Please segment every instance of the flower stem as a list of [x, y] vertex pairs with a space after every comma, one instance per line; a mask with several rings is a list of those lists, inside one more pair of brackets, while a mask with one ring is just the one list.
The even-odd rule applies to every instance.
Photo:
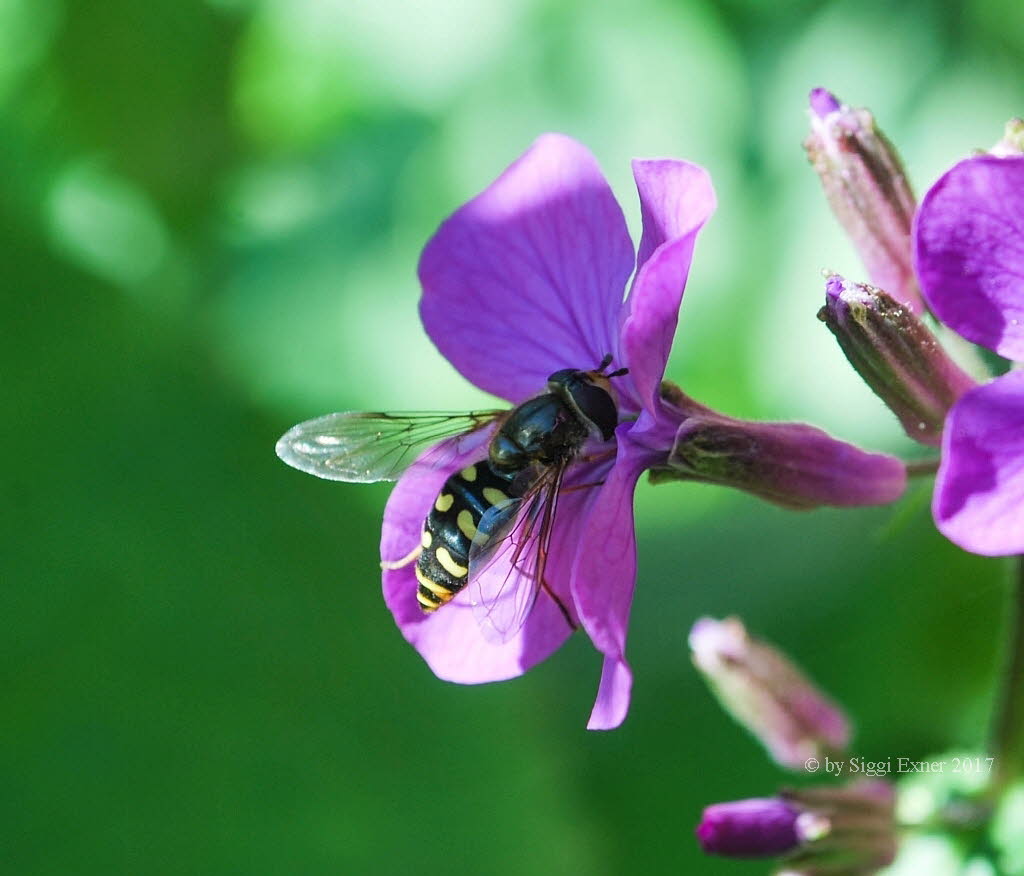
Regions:
[[1024, 557], [1016, 557], [1008, 609], [1010, 614], [1005, 648], [1006, 658], [1004, 673], [996, 697], [996, 708], [992, 730], [991, 753], [995, 758], [991, 788], [992, 798], [998, 798], [1016, 778], [1020, 770], [1024, 753]]
[[940, 461], [938, 457], [911, 461], [905, 462], [906, 472], [908, 477], [918, 477], [935, 474], [938, 469]]

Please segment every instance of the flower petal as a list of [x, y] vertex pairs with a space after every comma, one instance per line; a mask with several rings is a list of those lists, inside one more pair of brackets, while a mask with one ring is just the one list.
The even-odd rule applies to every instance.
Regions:
[[1024, 175], [1024, 157], [979, 156], [962, 161], [945, 174], [924, 197], [915, 222], [915, 260], [922, 290], [936, 316], [964, 337], [1012, 359], [1024, 360]]
[[627, 714], [631, 698], [632, 672], [625, 660], [619, 657], [605, 656], [598, 693], [587, 727], [591, 730], [611, 730], [621, 725]]
[[938, 528], [948, 538], [965, 549], [982, 555], [999, 556], [1024, 552], [1024, 372], [1014, 371], [967, 393], [952, 408], [946, 423], [941, 464], [937, 475], [933, 504], [933, 514]]
[[624, 438], [631, 424], [624, 424], [618, 430], [619, 444], [617, 460], [595, 498], [578, 543], [576, 561], [572, 577], [572, 594], [580, 621], [596, 647], [605, 657], [600, 688], [588, 728], [593, 729], [613, 729], [623, 721], [628, 710], [632, 677], [624, 656], [626, 636], [636, 574], [636, 550], [633, 513], [633, 493], [639, 476], [644, 469], [644, 459]]
[[[472, 588], [467, 587], [449, 603], [431, 614], [423, 614], [415, 597], [417, 585], [412, 564], [383, 571], [384, 598], [404, 637], [414, 646], [437, 676], [448, 681], [471, 684], [515, 678], [548, 656], [573, 632], [557, 604], [542, 591], [524, 626], [509, 640], [499, 645], [481, 631], [471, 605]], [[420, 541], [424, 520], [450, 472], [480, 460], [486, 453], [487, 433], [461, 437], [460, 453], [454, 457], [449, 448], [442, 452], [450, 463], [442, 471], [423, 464], [412, 466], [395, 486], [385, 510], [381, 547], [382, 559], [392, 562], [407, 556]], [[564, 493], [558, 502], [556, 519], [544, 578], [571, 612], [572, 606], [569, 583], [572, 565], [590, 510], [599, 495], [595, 488]], [[587, 482], [604, 474], [586, 466], [574, 467], [574, 481]], [[500, 568], [486, 573], [501, 574]]]
[[624, 305], [623, 352], [642, 405], [653, 414], [657, 405], [657, 392], [664, 373], [676, 327], [678, 313], [690, 266], [696, 235], [715, 209], [716, 201], [710, 178], [704, 169], [686, 162], [667, 160], [635, 160], [632, 167], [640, 196], [643, 223], [643, 233], [638, 254], [638, 269], [630, 295]]
[[634, 256], [624, 217], [591, 153], [573, 140], [550, 133], [541, 137], [486, 190], [448, 218], [424, 249], [418, 270], [424, 293], [419, 307], [425, 328], [440, 351], [467, 379], [487, 391], [517, 403], [541, 390], [550, 374], [562, 368], [594, 368], [606, 353], [618, 354], [618, 320], [625, 284], [634, 266]]

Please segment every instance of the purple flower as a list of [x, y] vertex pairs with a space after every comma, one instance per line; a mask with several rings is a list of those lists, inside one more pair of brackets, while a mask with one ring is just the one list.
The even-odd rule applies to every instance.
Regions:
[[[593, 369], [610, 352], [616, 367], [629, 366], [629, 374], [615, 379], [620, 417], [614, 458], [571, 466], [566, 485], [601, 484], [561, 494], [545, 576], [549, 585], [605, 657], [600, 686], [588, 727], [607, 730], [621, 723], [628, 709], [632, 676], [623, 654], [636, 570], [632, 497], [639, 474], [666, 455], [672, 435], [662, 436], [660, 387], [697, 234], [716, 206], [708, 173], [687, 161], [637, 160], [632, 165], [642, 207], [643, 235], [635, 256], [623, 215], [593, 156], [581, 145], [561, 135], [545, 135], [483, 192], [446, 220], [424, 250], [418, 271], [424, 292], [420, 309], [425, 328], [437, 347], [469, 381], [515, 405], [543, 390], [549, 375], [563, 368]], [[384, 596], [403, 634], [441, 678], [465, 684], [515, 678], [557, 649], [572, 631], [554, 601], [542, 593], [522, 630], [504, 644], [489, 643], [480, 633], [465, 591], [437, 613], [425, 616], [417, 605], [412, 567], [384, 571]], [[405, 556], [420, 538], [423, 521], [448, 473], [486, 456], [486, 433], [459, 444], [459, 453], [445, 472], [413, 466], [396, 485], [385, 512], [380, 551], [384, 561]], [[636, 266], [629, 297], [622, 294]]]
[[[626, 634], [636, 575], [633, 492], [644, 469], [659, 469], [665, 479], [705, 480], [742, 488], [790, 506], [867, 504], [895, 500], [906, 482], [898, 460], [861, 452], [808, 427], [778, 424], [759, 427], [722, 417], [661, 384], [697, 234], [716, 206], [708, 173], [691, 163], [671, 160], [635, 160], [632, 167], [640, 198], [643, 232], [636, 255], [620, 209], [590, 152], [565, 136], [545, 135], [483, 192], [446, 220], [424, 250], [418, 271], [423, 289], [420, 311], [427, 332], [442, 353], [471, 383], [516, 405], [543, 390], [549, 375], [566, 368], [592, 369], [609, 353], [615, 368], [628, 367], [630, 373], [614, 378], [619, 417], [614, 451], [571, 465], [558, 501], [544, 581], [604, 657], [602, 676], [588, 727], [606, 730], [620, 725], [628, 709], [633, 676], [625, 658]], [[383, 594], [402, 632], [440, 678], [461, 683], [482, 683], [518, 676], [556, 650], [572, 631], [556, 601], [543, 591], [521, 630], [500, 645], [484, 639], [476, 623], [468, 587], [440, 610], [424, 616], [417, 601], [413, 568], [385, 568]], [[419, 543], [424, 519], [448, 475], [487, 456], [487, 432], [445, 443], [446, 467], [411, 466], [396, 485], [385, 512], [380, 553], [386, 565], [407, 556]]]
[[[998, 157], [987, 155], [961, 161], [939, 179], [923, 200], [914, 225], [915, 263], [921, 287], [932, 313], [965, 338], [1016, 362], [1024, 361], [1024, 156]], [[1024, 372], [1014, 371], [967, 392], [950, 408], [943, 433], [942, 456], [933, 499], [933, 516], [941, 532], [964, 549], [989, 556], [1024, 553]]]

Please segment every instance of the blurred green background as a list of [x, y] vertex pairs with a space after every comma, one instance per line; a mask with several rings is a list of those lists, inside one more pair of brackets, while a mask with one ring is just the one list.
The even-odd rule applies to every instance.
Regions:
[[1007, 117], [1024, 112], [1024, 7], [1015, 0], [944, 2], [614, 0], [610, 2], [400, 0], [0, 0], [0, 244], [5, 325], [0, 383], [9, 418], [3, 471], [2, 632], [4, 716], [0, 729], [0, 869], [13, 873], [474, 874], [765, 873], [766, 865], [703, 859], [691, 835], [703, 805], [768, 792], [789, 781], [713, 703], [689, 664], [685, 634], [699, 615], [739, 613], [753, 630], [783, 645], [856, 716], [858, 753], [871, 758], [925, 755], [982, 739], [998, 648], [1004, 569], [951, 548], [930, 526], [928, 483], [916, 484], [896, 508], [791, 515], [736, 493], [679, 485], [638, 489], [640, 573], [628, 651], [637, 677], [632, 712], [618, 732], [585, 732], [600, 660], [582, 635], [522, 680], [465, 688], [438, 682], [401, 638], [380, 598], [377, 543], [387, 488], [323, 483], [284, 467], [273, 454], [274, 440], [297, 420], [340, 408], [469, 409], [484, 400], [434, 351], [416, 319], [418, 251], [441, 219], [487, 183], [544, 129], [569, 132], [593, 148], [637, 228], [631, 156], [685, 156], [712, 171], [721, 205], [698, 245], [669, 375], [702, 401], [736, 415], [809, 420], [872, 448], [911, 453], [895, 422], [850, 371], [816, 317], [823, 267], [864, 274], [832, 221], [801, 150], [808, 88], [825, 84], [852, 103], [869, 105], [904, 153], [919, 192], [958, 156], [996, 140]]

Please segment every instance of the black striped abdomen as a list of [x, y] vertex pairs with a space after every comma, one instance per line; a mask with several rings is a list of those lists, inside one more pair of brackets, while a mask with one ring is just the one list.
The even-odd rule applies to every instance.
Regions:
[[422, 549], [414, 570], [418, 582], [417, 599], [424, 612], [432, 612], [448, 601], [468, 583], [468, 560], [471, 544], [481, 517], [491, 506], [508, 498], [512, 475], [503, 476], [494, 472], [486, 459], [467, 467], [448, 478], [426, 519], [421, 538]]

